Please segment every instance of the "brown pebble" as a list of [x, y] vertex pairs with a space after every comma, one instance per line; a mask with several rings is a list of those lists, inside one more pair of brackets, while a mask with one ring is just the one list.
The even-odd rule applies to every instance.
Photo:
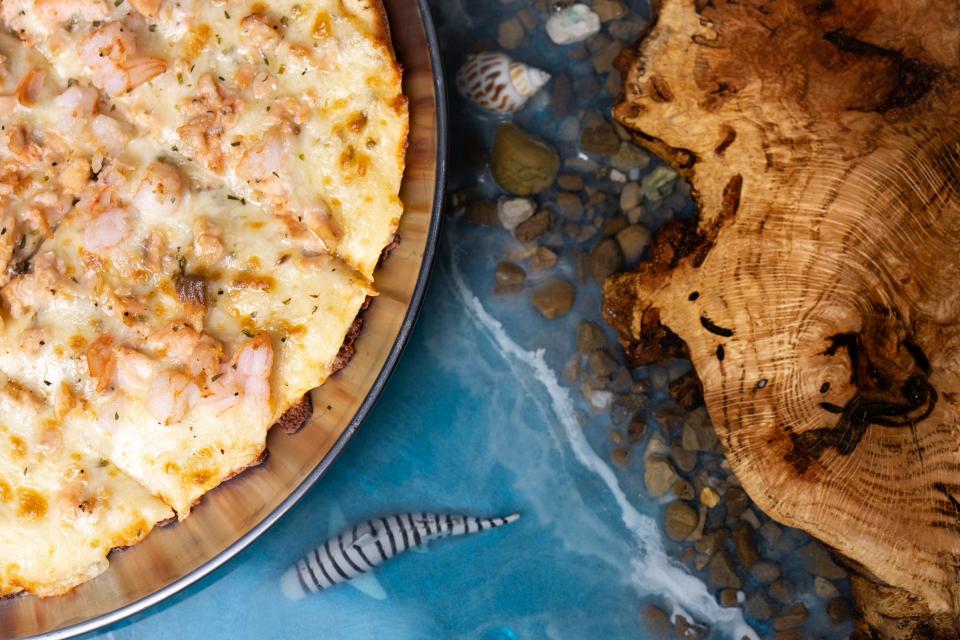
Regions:
[[719, 588], [729, 588], [740, 589], [742, 586], [742, 581], [737, 574], [732, 561], [726, 552], [722, 550], [715, 554], [709, 565], [709, 579], [712, 586]]
[[678, 640], [703, 640], [709, 633], [709, 628], [691, 621], [681, 614], [675, 617], [674, 627]]
[[526, 272], [518, 265], [514, 263], [505, 261], [497, 262], [495, 273], [495, 277], [498, 288], [507, 289], [516, 289], [523, 285], [526, 278]]
[[757, 592], [749, 597], [744, 604], [744, 608], [747, 613], [758, 621], [766, 621], [772, 616], [773, 612], [771, 604], [765, 595], [761, 592]]
[[764, 584], [772, 583], [780, 577], [781, 573], [781, 569], [777, 564], [770, 562], [758, 562], [750, 568], [751, 573], [757, 581]]
[[623, 256], [617, 241], [611, 238], [606, 238], [599, 243], [590, 254], [589, 263], [590, 273], [594, 280], [598, 285], [602, 286], [607, 278], [620, 270], [623, 265]]
[[514, 230], [514, 236], [519, 242], [526, 243], [532, 242], [540, 237], [549, 230], [551, 219], [550, 210], [542, 209], [528, 219], [518, 225]]
[[773, 620], [773, 628], [778, 631], [797, 628], [805, 622], [808, 616], [808, 612], [805, 605], [801, 602], [797, 602], [790, 607], [783, 613]]
[[760, 559], [756, 541], [752, 527], [745, 522], [738, 522], [733, 529], [733, 538], [737, 553], [741, 563], [747, 570], [753, 567]]
[[595, 323], [588, 321], [583, 321], [578, 325], [577, 338], [577, 343], [579, 351], [583, 353], [591, 353], [606, 346], [607, 342], [606, 337], [602, 329]]
[[623, 17], [628, 13], [628, 9], [625, 3], [621, 0], [593, 0], [591, 7], [598, 15], [602, 22], [608, 22]]
[[666, 510], [665, 519], [665, 527], [668, 537], [675, 541], [680, 541], [685, 539], [696, 530], [698, 519], [697, 511], [688, 503], [681, 501], [676, 501], [669, 504]]
[[696, 467], [697, 461], [697, 453], [685, 450], [679, 444], [673, 444], [671, 447], [671, 456], [678, 468], [685, 472], [690, 472]]
[[826, 547], [817, 541], [813, 541], [800, 548], [797, 552], [807, 571], [816, 576], [821, 576], [828, 579], [844, 579], [847, 575], [846, 571], [835, 563], [830, 553]]
[[581, 176], [574, 174], [561, 174], [557, 179], [557, 184], [562, 190], [576, 192], [583, 190], [584, 186], [584, 181]]
[[[615, 237], [628, 227], [629, 222], [625, 216], [614, 216], [606, 220], [603, 225], [602, 234], [605, 237]], [[621, 243], [621, 250], [623, 250], [623, 246]]]
[[607, 353], [601, 350], [597, 350], [590, 354], [588, 359], [588, 363], [592, 371], [598, 375], [603, 376], [608, 376], [616, 370], [617, 364], [615, 360]]
[[535, 307], [545, 318], [554, 319], [562, 316], [569, 312], [572, 307], [576, 292], [572, 284], [561, 278], [552, 278], [539, 285], [531, 296], [531, 300]]
[[740, 516], [748, 507], [750, 502], [749, 498], [742, 488], [738, 487], [731, 487], [725, 494], [724, 499], [727, 515], [734, 517]]
[[465, 215], [465, 219], [474, 224], [489, 226], [500, 226], [498, 215], [498, 205], [496, 201], [480, 200], [476, 200], [468, 204]]
[[695, 541], [694, 545], [697, 551], [704, 554], [712, 557], [715, 552], [722, 548], [729, 536], [729, 531], [725, 528], [719, 528], [703, 534], [699, 540]]
[[549, 188], [554, 182], [560, 166], [560, 158], [555, 149], [511, 122], [499, 126], [496, 132], [491, 159], [491, 167], [494, 178], [501, 187], [512, 194], [522, 196], [537, 194]]
[[794, 590], [785, 580], [781, 579], [776, 581], [769, 587], [768, 592], [772, 598], [782, 604], [786, 604], [792, 601], [794, 597]]
[[498, 44], [503, 48], [508, 50], [517, 48], [523, 41], [525, 33], [523, 28], [518, 20], [506, 20], [500, 23], [498, 27]]
[[850, 603], [846, 598], [840, 597], [836, 597], [829, 601], [826, 606], [826, 610], [828, 615], [833, 622], [837, 624], [844, 622], [849, 619], [851, 611]]
[[641, 258], [643, 254], [650, 242], [651, 237], [649, 231], [644, 227], [640, 225], [626, 226], [629, 222], [628, 218], [622, 217], [623, 227], [616, 232], [616, 238], [619, 245], [625, 261], [629, 265], [636, 264]]
[[739, 605], [737, 597], [737, 590], [733, 589], [723, 589], [720, 593], [720, 600], [721, 606], [730, 608], [731, 607], [736, 607]]
[[665, 639], [670, 637], [672, 629], [669, 615], [657, 606], [650, 604], [645, 604], [640, 607], [639, 617], [641, 625], [650, 638]]
[[586, 153], [599, 156], [612, 156], [620, 150], [620, 140], [612, 125], [601, 116], [588, 119], [588, 123], [581, 132], [580, 145], [582, 150]]
[[543, 246], [539, 246], [534, 251], [529, 261], [532, 268], [536, 271], [543, 271], [551, 269], [556, 265], [558, 258], [557, 254], [549, 248]]
[[624, 444], [624, 438], [622, 434], [618, 431], [613, 430], [615, 431], [611, 431], [611, 440], [615, 445], [620, 446]]
[[672, 493], [679, 499], [692, 501], [696, 494], [693, 485], [685, 479], [681, 478], [675, 481], [671, 489]]
[[645, 433], [646, 427], [646, 417], [642, 414], [636, 414], [631, 420], [627, 430], [628, 437], [632, 442], [636, 442], [642, 439]]
[[557, 194], [556, 201], [557, 208], [560, 215], [569, 220], [579, 221], [583, 213], [583, 204], [580, 198], [577, 194], [565, 191], [563, 191]]
[[611, 460], [617, 465], [622, 467], [626, 467], [629, 461], [629, 456], [630, 452], [629, 449], [623, 448], [618, 448], [613, 450], [611, 454]]

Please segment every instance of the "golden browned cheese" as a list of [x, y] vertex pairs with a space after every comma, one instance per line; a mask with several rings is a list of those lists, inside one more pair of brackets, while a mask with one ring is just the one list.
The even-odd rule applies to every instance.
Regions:
[[41, 595], [59, 594], [105, 570], [110, 549], [137, 543], [161, 520], [186, 517], [204, 493], [263, 458], [267, 430], [291, 408], [306, 416], [302, 398], [343, 364], [339, 353], [360, 309], [376, 292], [372, 278], [377, 259], [395, 234], [403, 208], [398, 197], [408, 126], [406, 105], [380, 5], [366, 0], [324, 0], [270, 3], [145, 0], [117, 3], [98, 0], [5, 0], [0, 7], [0, 314], [0, 596], [25, 591]]

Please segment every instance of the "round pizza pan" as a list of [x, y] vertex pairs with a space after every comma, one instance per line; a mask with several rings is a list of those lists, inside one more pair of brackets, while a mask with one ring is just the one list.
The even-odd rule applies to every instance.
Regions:
[[404, 90], [410, 101], [410, 138], [401, 196], [406, 209], [399, 230], [399, 243], [376, 272], [375, 279], [380, 295], [369, 307], [352, 362], [313, 394], [314, 415], [305, 427], [293, 436], [274, 428], [268, 438], [268, 462], [242, 474], [208, 493], [185, 521], [155, 530], [145, 541], [121, 553], [112, 554], [108, 571], [64, 596], [44, 599], [23, 596], [0, 600], [0, 638], [67, 638], [102, 627], [156, 604], [199, 580], [237, 555], [288, 511], [328, 469], [376, 402], [410, 335], [425, 291], [437, 241], [443, 192], [446, 145], [446, 95], [436, 38], [425, 0], [383, 0], [389, 20], [394, 47], [404, 71]]

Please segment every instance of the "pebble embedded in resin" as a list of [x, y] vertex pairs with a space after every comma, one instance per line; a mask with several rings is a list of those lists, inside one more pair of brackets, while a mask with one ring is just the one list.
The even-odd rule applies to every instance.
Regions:
[[506, 54], [499, 52], [486, 52], [469, 56], [458, 72], [456, 80], [459, 93], [482, 108], [494, 113], [507, 114], [517, 111], [551, 79], [550, 73], [513, 60]]
[[571, 44], [583, 41], [598, 33], [601, 28], [601, 22], [599, 17], [589, 6], [582, 4], [575, 4], [558, 11], [546, 21], [546, 31], [551, 40], [556, 44], [561, 45]]

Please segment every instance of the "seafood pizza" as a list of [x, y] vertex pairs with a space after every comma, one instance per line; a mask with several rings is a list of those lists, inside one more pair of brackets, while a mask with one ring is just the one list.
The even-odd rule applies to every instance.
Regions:
[[342, 347], [367, 299], [376, 294], [372, 273], [384, 249], [394, 238], [403, 208], [398, 197], [408, 130], [407, 106], [379, 0], [323, 0], [259, 3], [243, 0], [0, 0], [0, 439], [0, 596], [28, 592], [44, 596], [60, 594], [106, 570], [110, 549], [136, 544], [160, 522], [185, 517], [206, 492], [263, 458], [267, 431], [278, 422], [303, 421], [305, 393], [322, 384], [343, 361]]

